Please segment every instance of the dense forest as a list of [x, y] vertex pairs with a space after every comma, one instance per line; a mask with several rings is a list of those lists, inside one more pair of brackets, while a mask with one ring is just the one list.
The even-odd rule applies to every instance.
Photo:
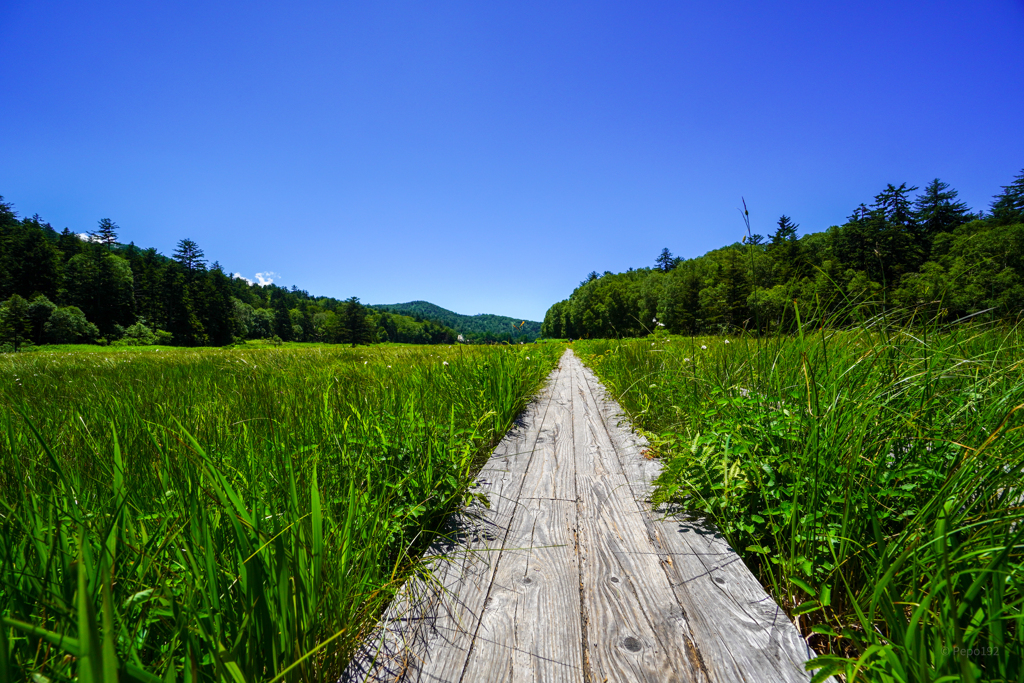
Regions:
[[440, 323], [364, 307], [355, 296], [343, 301], [327, 297], [316, 297], [296, 288], [256, 284], [228, 274], [217, 261], [209, 265], [201, 248], [191, 239], [181, 239], [171, 257], [118, 241], [118, 225], [104, 218], [93, 233], [86, 235], [57, 231], [37, 215], [20, 220], [11, 205], [0, 198], [0, 336], [2, 348], [15, 351], [27, 344], [64, 343], [209, 345], [220, 346], [250, 339], [358, 344], [385, 341], [416, 343], [454, 343], [458, 333]]
[[527, 321], [492, 314], [462, 315], [425, 301], [414, 301], [401, 304], [388, 304], [374, 305], [373, 308], [412, 317], [416, 320], [433, 320], [451, 328], [461, 335], [468, 341], [490, 342], [495, 341], [533, 341], [540, 335], [541, 322]]
[[747, 233], [741, 241], [690, 260], [675, 258], [666, 248], [653, 266], [615, 274], [593, 272], [570, 295], [547, 310], [541, 336], [560, 338], [642, 337], [657, 328], [687, 334], [756, 330], [791, 329], [799, 312], [804, 321], [828, 319], [839, 324], [899, 307], [917, 312], [929, 319], [951, 321], [976, 314], [1016, 322], [1024, 309], [1024, 171], [995, 197], [988, 212], [973, 213], [947, 184], [936, 178], [918, 193], [917, 187], [887, 185], [869, 205], [860, 204], [844, 224], [798, 237], [798, 227], [789, 216], [781, 216], [772, 235], [751, 234], [745, 206]]

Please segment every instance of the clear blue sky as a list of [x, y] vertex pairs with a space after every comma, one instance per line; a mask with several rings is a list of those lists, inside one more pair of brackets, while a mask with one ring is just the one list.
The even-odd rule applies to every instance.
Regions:
[[1024, 3], [1018, 1], [829, 3], [637, 2], [61, 2], [0, 0], [0, 193], [23, 214], [37, 213], [56, 227], [88, 232], [105, 216], [120, 224], [122, 239], [170, 253], [180, 238], [191, 238], [226, 268], [252, 278], [259, 272], [315, 293], [385, 304], [422, 298], [462, 313], [489, 312], [540, 320], [549, 304], [566, 297], [587, 273], [651, 265], [663, 246], [688, 258], [741, 238], [740, 197], [749, 203], [755, 232], [769, 233], [780, 213], [790, 214], [806, 233], [838, 223], [890, 182], [922, 185], [937, 176], [951, 183], [972, 208], [987, 208], [992, 195], [1024, 168]]

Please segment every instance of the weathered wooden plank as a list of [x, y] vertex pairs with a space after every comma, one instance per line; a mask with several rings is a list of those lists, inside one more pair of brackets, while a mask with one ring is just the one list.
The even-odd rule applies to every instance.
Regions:
[[446, 537], [438, 539], [425, 554], [425, 562], [432, 574], [431, 578], [414, 577], [407, 581], [351, 662], [342, 681], [456, 681], [460, 679], [493, 577], [495, 567], [517, 505], [521, 487], [560, 373], [557, 368], [536, 399], [527, 408], [517, 426], [504, 437], [478, 475], [476, 490], [487, 496], [491, 507], [476, 504], [450, 519]]
[[579, 539], [581, 572], [586, 620], [587, 653], [593, 681], [706, 681], [698, 653], [689, 635], [688, 624], [656, 555], [648, 540], [642, 516], [636, 505], [583, 376], [583, 365], [573, 356], [573, 423], [576, 450], [580, 524]]
[[807, 681], [801, 665], [810, 653], [792, 624], [716, 532], [684, 518], [652, 515], [648, 499], [661, 464], [640, 456], [641, 440], [619, 425], [618, 407], [583, 364], [568, 351], [537, 402], [525, 416], [526, 426], [503, 440], [477, 479], [492, 501], [491, 510], [479, 506], [452, 518], [451, 541], [431, 549], [435, 581], [412, 580], [406, 585], [345, 677], [350, 680], [461, 681], [610, 681], [631, 680], [726, 681]]
[[[803, 670], [803, 663], [813, 655], [788, 618], [771, 598], [733, 550], [727, 546], [714, 528], [688, 520], [663, 514], [645, 516], [647, 532], [672, 585], [673, 590], [689, 621], [693, 638], [712, 681], [807, 681], [811, 676]], [[637, 487], [634, 482], [642, 478], [652, 482], [660, 470], [660, 463], [640, 456], [644, 444], [638, 436], [616, 426], [622, 413], [588, 369], [584, 375], [601, 412], [624, 472], [634, 480], [633, 493], [640, 511], [648, 511], [649, 486]]]
[[[788, 617], [717, 531], [706, 523], [676, 515], [661, 522], [659, 531], [669, 554], [673, 560], [681, 587], [702, 605], [717, 606], [721, 617], [713, 626], [720, 631], [728, 631], [729, 650], [739, 671], [758, 672], [759, 680], [806, 681], [812, 676], [804, 668], [804, 663], [814, 655]], [[766, 677], [765, 672], [772, 670], [774, 675]]]
[[569, 373], [563, 370], [555, 386], [550, 406], [521, 489], [519, 504], [497, 566], [485, 607], [462, 681], [583, 681], [578, 563], [576, 553], [575, 465], [572, 450]]
[[575, 502], [562, 500], [534, 499], [522, 503], [508, 545], [502, 554], [462, 681], [583, 681], [578, 575], [573, 528], [576, 518]]

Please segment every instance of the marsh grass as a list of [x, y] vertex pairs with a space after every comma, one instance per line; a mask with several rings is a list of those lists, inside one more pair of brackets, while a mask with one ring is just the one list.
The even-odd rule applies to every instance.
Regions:
[[1024, 340], [1020, 330], [966, 324], [942, 328], [891, 310], [843, 332], [805, 325], [790, 336], [689, 338], [660, 334], [644, 340], [579, 342], [576, 347], [612, 390], [666, 462], [654, 502], [671, 500], [712, 519], [795, 622], [820, 656], [811, 663], [818, 681], [836, 673], [851, 681], [1024, 680], [1024, 523]]
[[0, 492], [0, 680], [183, 681], [336, 680], [357, 641], [410, 570], [448, 511], [465, 502], [474, 469], [513, 421], [555, 363], [559, 347], [316, 348], [24, 354], [1, 357]]

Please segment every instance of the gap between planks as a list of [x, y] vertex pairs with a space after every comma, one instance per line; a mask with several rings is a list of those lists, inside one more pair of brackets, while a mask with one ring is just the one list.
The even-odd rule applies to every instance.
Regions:
[[526, 410], [520, 424], [504, 438], [478, 476], [478, 487], [491, 501], [490, 509], [476, 505], [451, 518], [447, 537], [432, 546], [425, 557], [434, 569], [434, 579], [410, 578], [353, 659], [342, 681], [555, 681], [599, 683], [622, 681], [809, 681], [802, 662], [813, 655], [786, 616], [713, 528], [651, 511], [647, 497], [661, 465], [640, 456], [641, 441], [620, 425], [622, 412], [590, 370], [568, 349], [537, 399]]

